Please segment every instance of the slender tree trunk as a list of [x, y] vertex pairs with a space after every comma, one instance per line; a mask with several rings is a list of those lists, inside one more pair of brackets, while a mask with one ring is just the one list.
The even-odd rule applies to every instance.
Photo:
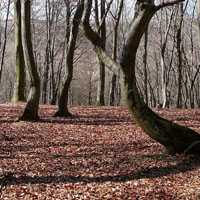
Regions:
[[[161, 82], [162, 88], [161, 86], [162, 96], [162, 107], [165, 108], [168, 106], [167, 91], [167, 87], [168, 83], [167, 78], [168, 80], [167, 75], [167, 68], [165, 62], [165, 53], [168, 40], [169, 32], [171, 26], [173, 15], [173, 9], [171, 12], [169, 21], [167, 25], [166, 26], [165, 35], [163, 39], [164, 40], [160, 42], [162, 43], [161, 46], [161, 71], [162, 73], [161, 78]], [[161, 27], [160, 27], [161, 29], [163, 28]]]
[[[104, 100], [105, 82], [105, 65], [97, 56], [98, 70], [99, 77], [98, 77], [97, 94], [97, 99], [96, 106], [104, 106], [105, 104]], [[105, 5], [106, 1], [105, 0], [101, 0], [101, 17], [102, 23], [98, 26], [101, 26], [97, 28], [99, 28], [99, 32], [101, 36], [102, 42], [102, 46], [105, 50], [106, 42], [106, 27], [105, 16], [106, 12], [105, 9]], [[97, 16], [96, 17], [97, 19]]]
[[16, 68], [16, 72], [15, 85], [13, 99], [14, 102], [21, 101], [25, 101], [25, 96], [24, 92], [25, 86], [25, 64], [23, 50], [21, 34], [21, 1], [19, 0], [15, 0], [14, 3], [14, 12], [15, 30], [15, 50]]
[[[121, 0], [120, 3], [117, 15], [114, 27], [113, 40], [113, 53], [112, 57], [115, 61], [117, 58], [117, 52], [118, 36], [118, 28], [121, 15], [124, 3], [124, 2], [125, 1]], [[115, 96], [116, 84], [117, 78], [115, 74], [113, 73], [111, 81], [110, 87], [109, 102], [110, 106], [114, 106], [115, 100]]]
[[115, 97], [116, 83], [117, 78], [115, 74], [113, 73], [112, 75], [110, 87], [109, 100], [109, 102], [110, 106], [114, 106], [115, 104]]
[[54, 116], [57, 117], [70, 117], [72, 116], [70, 112], [68, 110], [68, 96], [69, 90], [73, 75], [73, 70], [74, 54], [77, 37], [79, 29], [79, 26], [81, 19], [84, 7], [84, 3], [83, 0], [81, 0], [80, 3], [79, 3], [75, 14], [74, 17], [71, 29], [70, 36], [68, 43], [66, 45], [66, 60], [65, 75], [63, 79], [63, 84], [62, 84], [60, 89], [61, 93], [58, 104], [58, 110], [55, 114]]
[[198, 39], [199, 49], [200, 47], [200, 0], [197, 0], [197, 15], [198, 29]]
[[182, 49], [181, 51], [182, 45], [182, 31], [183, 15], [183, 3], [181, 3], [180, 6], [180, 21], [177, 33], [177, 43], [178, 59], [178, 66], [177, 83], [178, 83], [177, 88], [177, 93], [176, 108], [181, 108], [182, 106], [182, 97], [181, 99], [182, 95], [181, 93], [182, 89]]
[[20, 119], [23, 120], [35, 120], [39, 119], [38, 113], [40, 94], [40, 82], [39, 75], [37, 71], [37, 67], [35, 63], [31, 38], [31, 1], [29, 0], [22, 0], [21, 7], [21, 11], [22, 31], [22, 42], [24, 54], [25, 63], [28, 74], [28, 76], [30, 83], [30, 89], [26, 106], [25, 110], [23, 114]]
[[148, 84], [147, 69], [147, 63], [148, 49], [147, 50], [148, 44], [148, 27], [144, 34], [144, 50], [143, 59], [144, 75], [144, 96], [145, 102], [148, 106]]
[[137, 51], [141, 38], [154, 14], [160, 9], [166, 6], [172, 5], [178, 2], [176, 1], [165, 3], [155, 6], [154, 3], [147, 0], [142, 3], [138, 1], [136, 3], [136, 12], [128, 30], [120, 64], [115, 62], [103, 49], [101, 46], [101, 40], [98, 34], [94, 32], [91, 28], [89, 24], [89, 19], [91, 11], [92, 1], [90, 0], [85, 0], [85, 8], [83, 21], [83, 25], [85, 33], [88, 39], [92, 42], [95, 51], [99, 57], [106, 65], [110, 69], [117, 74], [118, 74], [121, 69], [121, 76], [123, 80], [125, 87], [125, 95], [127, 104], [133, 118], [146, 134], [161, 144], [166, 148], [167, 152], [171, 154], [179, 153], [188, 152], [188, 149], [198, 141], [200, 141], [200, 134], [188, 128], [179, 125], [167, 120], [160, 117], [151, 110], [144, 102], [140, 96], [136, 83], [135, 66], [136, 55]]
[[103, 64], [99, 58], [97, 58], [98, 62], [97, 61], [98, 65], [98, 75], [99, 75], [98, 79], [97, 94], [97, 99], [96, 106], [104, 106], [105, 104], [104, 99], [105, 83], [105, 67], [104, 62]]
[[[200, 0], [197, 0], [197, 15], [198, 29], [198, 38], [199, 50], [200, 52]], [[197, 101], [200, 102], [200, 99]], [[200, 65], [198, 66], [199, 68], [200, 66]]]
[[8, 25], [8, 21], [10, 10], [10, 8], [11, 0], [9, 0], [8, 3], [6, 18], [4, 32], [4, 40], [2, 52], [0, 66], [0, 81], [1, 83], [3, 68], [4, 64], [5, 56], [7, 41], [7, 33]]
[[46, 0], [45, 2], [46, 20], [46, 44], [45, 55], [44, 70], [44, 74], [42, 84], [42, 103], [45, 104], [47, 103], [47, 90], [48, 86], [49, 78], [50, 61], [50, 54], [51, 36], [51, 23], [52, 25], [51, 18], [51, 8], [49, 0]]

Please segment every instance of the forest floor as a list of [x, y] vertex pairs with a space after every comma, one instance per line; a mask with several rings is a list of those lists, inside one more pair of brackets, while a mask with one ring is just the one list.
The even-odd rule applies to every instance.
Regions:
[[[0, 105], [0, 199], [14, 199], [12, 200], [25, 199], [29, 200], [36, 199], [42, 200], [61, 199], [97, 199], [101, 200], [106, 199], [120, 199], [141, 200], [162, 199], [173, 200], [188, 199], [195, 200], [200, 199], [200, 158], [197, 156], [190, 156], [184, 157], [183, 155], [167, 156], [163, 156], [164, 148], [144, 134], [131, 118], [129, 113], [126, 108], [120, 107], [69, 107], [75, 118], [69, 119], [52, 117], [56, 110], [57, 106], [51, 106], [41, 105], [39, 113], [41, 120], [36, 122], [17, 121], [23, 112], [25, 104], [21, 103], [8, 103]], [[200, 110], [170, 109], [154, 109], [158, 114], [168, 119], [191, 128], [200, 133]]]

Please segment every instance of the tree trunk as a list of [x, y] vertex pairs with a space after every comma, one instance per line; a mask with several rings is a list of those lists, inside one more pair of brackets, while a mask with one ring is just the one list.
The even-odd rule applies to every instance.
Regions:
[[[170, 18], [168, 24], [166, 26], [165, 35], [162, 42], [162, 38], [161, 41], [161, 71], [162, 73], [161, 78], [161, 82], [162, 100], [162, 108], [164, 108], [168, 107], [169, 101], [168, 103], [167, 92], [168, 80], [168, 76], [167, 72], [168, 70], [165, 63], [165, 53], [168, 40], [169, 33], [172, 22], [173, 14], [174, 14], [173, 9], [170, 14]], [[162, 26], [160, 23], [160, 27], [162, 30]], [[163, 20], [162, 18], [161, 20]]]
[[[105, 104], [104, 100], [105, 82], [105, 65], [98, 56], [97, 58], [98, 68], [98, 72], [99, 76], [98, 78], [97, 95], [97, 99], [96, 106], [104, 106]], [[101, 38], [102, 44], [102, 46], [105, 50], [106, 42], [106, 27], [105, 16], [106, 12], [105, 9], [105, 5], [106, 1], [105, 0], [101, 0], [101, 22], [99, 26], [96, 27], [98, 27]], [[96, 21], [97, 19], [98, 15], [97, 17], [96, 15]], [[98, 22], [97, 26], [99, 24]], [[97, 7], [96, 9], [98, 9]]]
[[51, 9], [50, 2], [47, 0], [45, 1], [45, 5], [46, 23], [46, 42], [45, 55], [44, 68], [44, 72], [42, 82], [42, 103], [45, 104], [47, 103], [47, 90], [49, 81], [49, 77], [50, 61], [50, 55], [51, 38], [51, 26], [52, 22], [51, 15]]
[[7, 11], [5, 23], [4, 32], [4, 40], [3, 47], [0, 58], [1, 58], [0, 63], [0, 81], [1, 83], [3, 68], [4, 64], [5, 56], [7, 41], [7, 35], [8, 23], [10, 10], [11, 0], [8, 1]]
[[15, 0], [14, 3], [14, 8], [15, 32], [15, 51], [16, 67], [16, 71], [15, 86], [13, 100], [14, 102], [21, 101], [25, 101], [25, 96], [24, 92], [25, 86], [25, 64], [23, 50], [21, 34], [21, 1], [19, 0]]
[[200, 0], [197, 0], [197, 15], [198, 29], [198, 39], [199, 49], [200, 47]]
[[98, 78], [97, 93], [97, 99], [96, 106], [104, 106], [105, 104], [104, 99], [105, 83], [105, 66], [103, 62], [98, 58], [97, 57], [98, 63], [98, 73], [99, 77]]
[[[123, 6], [125, 1], [121, 0], [120, 3], [118, 11], [117, 16], [114, 17], [115, 21], [113, 37], [113, 45], [112, 49], [113, 53], [112, 57], [114, 61], [115, 60], [117, 59], [117, 52], [118, 36], [118, 28], [121, 15]], [[116, 75], [113, 73], [110, 86], [109, 101], [110, 106], [114, 106], [115, 100], [116, 81], [117, 79]]]
[[[197, 0], [197, 14], [198, 28], [198, 37], [199, 51], [200, 49], [200, 0]], [[200, 102], [200, 99], [197, 101]], [[200, 68], [200, 65], [199, 66]]]
[[160, 9], [166, 6], [173, 5], [179, 1], [176, 1], [165, 3], [155, 6], [154, 3], [150, 2], [146, 0], [141, 4], [138, 0], [136, 3], [136, 12], [126, 36], [126, 39], [124, 47], [120, 64], [116, 63], [103, 49], [101, 46], [101, 40], [97, 33], [93, 31], [89, 24], [89, 19], [91, 11], [92, 1], [90, 0], [85, 0], [85, 9], [83, 21], [84, 30], [87, 37], [94, 45], [94, 49], [101, 60], [112, 70], [117, 74], [121, 68], [121, 76], [123, 80], [125, 88], [125, 95], [127, 104], [133, 118], [146, 134], [164, 146], [169, 154], [183, 153], [192, 144], [196, 141], [200, 140], [200, 134], [199, 134], [191, 129], [184, 127], [167, 120], [160, 117], [151, 110], [144, 102], [140, 96], [138, 90], [136, 83], [135, 66], [135, 62], [137, 50], [142, 36], [148, 26], [149, 23], [154, 14]]
[[31, 18], [31, 1], [29, 0], [22, 0], [21, 9], [22, 32], [22, 43], [23, 47], [25, 64], [27, 69], [29, 81], [30, 81], [30, 89], [26, 106], [25, 110], [23, 114], [20, 119], [21, 120], [38, 120], [39, 118], [38, 113], [40, 94], [40, 82], [39, 75], [37, 71], [37, 67], [35, 63], [31, 38], [31, 22], [30, 24]]
[[79, 29], [79, 26], [81, 19], [84, 7], [84, 5], [83, 0], [81, 0], [81, 1], [78, 5], [73, 21], [70, 33], [70, 37], [68, 42], [66, 45], [66, 62], [65, 75], [63, 79], [63, 84], [62, 84], [60, 89], [61, 93], [58, 104], [58, 110], [55, 114], [54, 116], [57, 117], [71, 117], [72, 115], [68, 110], [68, 106], [67, 108], [68, 102], [68, 96], [69, 90], [73, 75], [73, 70], [74, 54], [77, 37]]
[[151, 110], [148, 107], [142, 100], [140, 96], [136, 85], [135, 68], [135, 61], [137, 49], [140, 42], [141, 37], [148, 25], [150, 20], [156, 11], [155, 6], [150, 4], [145, 8], [139, 11], [137, 16], [136, 16], [128, 33], [121, 63], [121, 68], [122, 66], [125, 87], [126, 93], [126, 98], [129, 109], [134, 119], [139, 125], [149, 136], [165, 146], [168, 153], [173, 154], [178, 153], [182, 153], [195, 141], [200, 139], [200, 135], [194, 131], [185, 127], [183, 127], [172, 122], [162, 118], [157, 115]]
[[177, 33], [177, 43], [178, 59], [178, 67], [177, 82], [178, 86], [177, 84], [177, 95], [176, 104], [176, 108], [181, 108], [182, 106], [182, 93], [181, 95], [182, 87], [182, 48], [181, 50], [182, 46], [182, 31], [183, 15], [184, 14], [183, 7], [183, 3], [181, 3], [180, 6], [180, 21]]
[[148, 82], [147, 67], [147, 63], [148, 49], [147, 50], [148, 44], [148, 26], [147, 29], [144, 34], [144, 48], [143, 59], [144, 75], [144, 96], [145, 102], [148, 106]]
[[113, 72], [110, 86], [109, 100], [109, 104], [110, 106], [114, 106], [115, 104], [114, 105], [115, 101], [115, 97], [116, 83], [117, 78], [115, 74]]

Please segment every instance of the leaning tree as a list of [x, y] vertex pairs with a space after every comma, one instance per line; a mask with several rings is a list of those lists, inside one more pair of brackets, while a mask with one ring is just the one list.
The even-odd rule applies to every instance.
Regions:
[[[151, 19], [156, 12], [162, 8], [167, 6], [171, 6], [178, 3], [184, 0], [176, 0], [158, 5], [154, 5], [154, 0], [137, 0], [135, 7], [135, 13], [133, 18], [127, 31], [126, 38], [121, 57], [120, 62], [118, 63], [112, 59], [104, 49], [101, 41], [101, 37], [94, 31], [90, 25], [90, 21], [91, 11], [93, 0], [85, 0], [84, 9], [83, 20], [82, 18], [83, 23], [84, 31], [87, 38], [92, 42], [94, 50], [103, 63], [123, 80], [125, 91], [125, 98], [130, 112], [133, 118], [146, 134], [161, 144], [166, 148], [166, 153], [173, 154], [186, 152], [194, 146], [200, 143], [200, 134], [199, 134], [191, 129], [181, 126], [168, 120], [164, 119], [160, 117], [156, 114], [145, 104], [140, 95], [137, 86], [136, 82], [135, 63], [137, 50], [144, 32], [145, 32]], [[192, 148], [194, 149], [198, 150], [198, 148]]]

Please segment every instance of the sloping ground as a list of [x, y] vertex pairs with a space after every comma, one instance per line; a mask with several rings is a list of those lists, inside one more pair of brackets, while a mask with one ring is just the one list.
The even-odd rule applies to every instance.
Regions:
[[[148, 200], [153, 199], [200, 199], [200, 158], [196, 156], [185, 157], [180, 155], [164, 157], [161, 153], [164, 151], [163, 147], [146, 136], [134, 122], [125, 108], [119, 107], [71, 107], [70, 110], [76, 117], [72, 119], [56, 118], [52, 117], [56, 110], [56, 106], [40, 106], [40, 114], [41, 120], [38, 122], [25, 122], [17, 120], [22, 113], [25, 105], [21, 103], [16, 104], [10, 103], [0, 105], [0, 155], [1, 199], [41, 199], [39, 200], [49, 199], [144, 199]], [[185, 125], [194, 129], [200, 133], [200, 110], [166, 109], [156, 111], [162, 116], [181, 124]]]

